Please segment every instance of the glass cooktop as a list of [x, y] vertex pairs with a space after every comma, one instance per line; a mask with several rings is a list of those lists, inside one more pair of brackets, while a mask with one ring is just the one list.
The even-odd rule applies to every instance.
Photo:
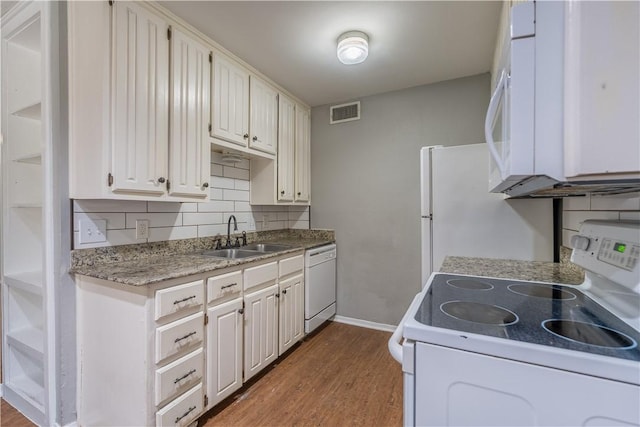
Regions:
[[479, 277], [460, 276], [447, 274], [436, 274], [433, 279], [426, 295], [416, 313], [415, 320], [424, 325], [483, 335], [631, 360], [640, 361], [640, 333], [575, 288], [568, 286]]

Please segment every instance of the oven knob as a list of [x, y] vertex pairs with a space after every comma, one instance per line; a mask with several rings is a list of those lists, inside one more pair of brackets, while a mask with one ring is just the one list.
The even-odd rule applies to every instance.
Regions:
[[579, 235], [574, 235], [571, 240], [572, 247], [575, 249], [587, 251], [589, 247], [591, 242], [591, 239], [587, 237]]

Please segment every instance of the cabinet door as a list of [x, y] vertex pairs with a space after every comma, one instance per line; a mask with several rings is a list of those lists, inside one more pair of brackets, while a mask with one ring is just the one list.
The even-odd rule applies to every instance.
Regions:
[[566, 178], [584, 180], [589, 178], [606, 179], [638, 178], [640, 174], [640, 128], [637, 123], [640, 112], [640, 26], [640, 2], [585, 2], [575, 1], [566, 4], [567, 18], [565, 53], [565, 129], [564, 164]]
[[207, 354], [207, 395], [209, 399], [209, 406], [205, 409], [209, 409], [231, 394], [242, 386], [242, 302], [241, 297], [231, 301], [208, 309]]
[[251, 136], [248, 147], [272, 154], [276, 154], [278, 115], [278, 94], [276, 90], [260, 79], [251, 75], [250, 84], [250, 122]]
[[304, 283], [302, 274], [285, 280], [279, 283], [279, 305], [279, 355], [281, 355], [302, 338], [304, 327]]
[[115, 2], [114, 9], [112, 55], [113, 65], [112, 108], [113, 125], [112, 132], [112, 170], [113, 178], [112, 191], [128, 193], [164, 194], [167, 174], [168, 128], [168, 55], [167, 22], [133, 2]]
[[244, 300], [245, 304], [244, 345], [244, 378], [245, 382], [273, 361], [278, 356], [278, 304], [277, 299], [278, 285], [274, 285], [267, 288], [245, 295]]
[[210, 52], [207, 47], [174, 28], [171, 39], [171, 116], [170, 127], [171, 131], [169, 171], [169, 194], [173, 196], [192, 196], [198, 198], [206, 198], [209, 193], [208, 189], [210, 173], [210, 143], [208, 139], [209, 113], [210, 103], [209, 99], [210, 89]]
[[249, 75], [245, 70], [221, 54], [217, 53], [214, 56], [213, 92], [212, 125], [212, 136], [246, 147], [249, 136]]
[[295, 193], [294, 197], [296, 202], [310, 202], [310, 110], [300, 105], [296, 105], [295, 142]]
[[295, 103], [285, 96], [279, 95], [279, 102], [278, 127], [278, 145], [277, 168], [277, 197], [278, 201], [294, 201], [294, 152], [296, 115], [295, 108]]

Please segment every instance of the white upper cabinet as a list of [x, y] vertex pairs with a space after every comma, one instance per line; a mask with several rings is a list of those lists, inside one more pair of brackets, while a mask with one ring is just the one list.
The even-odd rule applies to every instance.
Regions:
[[564, 166], [567, 179], [606, 179], [637, 178], [640, 174], [640, 129], [638, 122], [640, 115], [640, 63], [640, 2], [587, 2], [573, 1], [566, 3], [565, 84], [565, 137]]
[[167, 129], [168, 115], [168, 83], [169, 79], [168, 58], [169, 50], [167, 36], [168, 23], [158, 16], [132, 2], [115, 2], [114, 6], [112, 59], [113, 67], [112, 115], [113, 121], [112, 147], [113, 153], [113, 177], [112, 192], [133, 192], [157, 194], [162, 195], [166, 190], [168, 137]]
[[295, 115], [295, 166], [294, 181], [295, 189], [294, 200], [297, 202], [310, 202], [310, 110], [297, 103]]
[[212, 114], [212, 136], [242, 147], [248, 147], [249, 131], [249, 73], [239, 65], [220, 53], [215, 53], [214, 58], [214, 66]]
[[250, 136], [249, 147], [258, 150], [275, 155], [278, 135], [278, 93], [275, 89], [265, 82], [257, 77], [251, 75], [250, 82]]
[[157, 10], [140, 2], [72, 2], [68, 4], [69, 24], [69, 89], [70, 197], [78, 199], [119, 199], [173, 201], [207, 201], [210, 170], [210, 142], [208, 135], [210, 112], [210, 92], [211, 76], [210, 49], [178, 26], [171, 28], [169, 20]]
[[294, 200], [294, 167], [296, 111], [294, 102], [282, 94], [279, 99], [278, 141], [277, 176], [277, 197], [278, 201], [288, 201], [290, 202]]
[[210, 113], [210, 102], [209, 97], [210, 89], [211, 51], [204, 45], [191, 38], [181, 31], [173, 28], [171, 36], [171, 94], [170, 125], [169, 196], [200, 197], [207, 200], [210, 175], [210, 142], [208, 138], [208, 128]]

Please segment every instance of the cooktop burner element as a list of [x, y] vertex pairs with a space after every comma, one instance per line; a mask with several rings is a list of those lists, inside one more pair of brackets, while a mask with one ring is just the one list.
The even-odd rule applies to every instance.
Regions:
[[556, 319], [550, 319], [542, 323], [542, 326], [548, 331], [556, 335], [566, 339], [590, 345], [613, 348], [624, 349], [631, 349], [636, 347], [637, 343], [630, 337], [613, 329], [593, 324], [568, 320]]
[[517, 322], [518, 318], [515, 314], [508, 310], [498, 306], [472, 302], [464, 301], [450, 301], [441, 305], [440, 308], [444, 313], [457, 319], [473, 322], [492, 325], [505, 326], [510, 325]]
[[519, 295], [551, 299], [567, 299], [571, 300], [576, 298], [575, 294], [569, 291], [563, 290], [560, 286], [539, 284], [512, 284], [506, 287], [511, 291]]
[[493, 285], [484, 281], [479, 280], [475, 279], [469, 279], [463, 278], [465, 279], [455, 279], [447, 280], [447, 284], [454, 287], [462, 289], [475, 290], [488, 290], [493, 289]]

